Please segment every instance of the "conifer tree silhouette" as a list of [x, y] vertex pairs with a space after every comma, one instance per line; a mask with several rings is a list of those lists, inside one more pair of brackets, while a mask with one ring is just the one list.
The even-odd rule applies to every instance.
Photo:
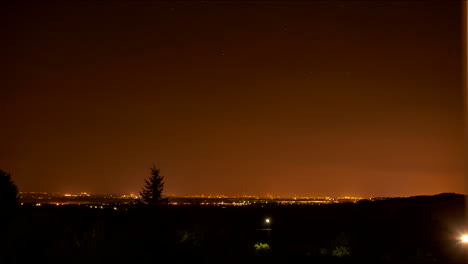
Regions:
[[155, 167], [153, 163], [153, 168], [150, 168], [151, 172], [149, 179], [145, 179], [145, 185], [143, 189], [140, 193], [144, 203], [151, 205], [165, 204], [168, 200], [167, 198], [163, 198], [162, 194], [164, 187], [164, 177], [160, 175], [160, 169]]

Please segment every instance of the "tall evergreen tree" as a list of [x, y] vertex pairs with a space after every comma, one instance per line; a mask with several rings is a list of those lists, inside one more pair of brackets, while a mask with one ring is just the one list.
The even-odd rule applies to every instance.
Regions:
[[9, 173], [5, 172], [2, 170], [0, 170], [0, 208], [10, 208], [15, 206], [19, 203], [18, 189], [14, 182], [11, 180], [11, 176]]
[[150, 168], [151, 172], [151, 175], [149, 179], [145, 179], [145, 185], [143, 189], [140, 194], [145, 204], [154, 205], [163, 204], [167, 203], [168, 199], [162, 197], [162, 194], [164, 186], [164, 177], [160, 175], [160, 169], [155, 167], [153, 163], [153, 168]]

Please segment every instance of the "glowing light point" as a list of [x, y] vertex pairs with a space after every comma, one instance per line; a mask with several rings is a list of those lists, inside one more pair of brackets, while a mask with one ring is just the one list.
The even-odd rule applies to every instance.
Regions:
[[466, 243], [468, 243], [468, 235], [464, 234], [466, 235], [462, 235], [461, 238], [461, 242]]

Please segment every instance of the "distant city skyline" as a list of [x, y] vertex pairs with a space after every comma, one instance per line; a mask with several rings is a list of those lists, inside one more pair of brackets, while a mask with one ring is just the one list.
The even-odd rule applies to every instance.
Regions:
[[[202, 205], [229, 206], [269, 205], [291, 205], [295, 204], [302, 205], [318, 205], [340, 203], [356, 203], [360, 201], [375, 201], [396, 198], [404, 198], [402, 197], [286, 197], [264, 196], [209, 196], [200, 195], [196, 196], [167, 196], [168, 205], [191, 205], [195, 204]], [[138, 205], [143, 198], [133, 194], [120, 195], [104, 194], [95, 194], [83, 193], [73, 194], [34, 192], [22, 192], [20, 195], [20, 206], [54, 206], [77, 205], [88, 207], [94, 209], [109, 209], [118, 210], [131, 205]]]
[[[301, 195], [294, 195], [290, 196], [286, 195], [274, 195], [269, 193], [253, 195], [253, 194], [228, 195], [222, 194], [200, 194], [178, 195], [173, 193], [171, 194], [165, 194], [162, 196], [168, 197], [172, 197], [213, 198], [240, 198], [244, 197], [267, 198], [283, 198], [287, 199], [316, 198], [339, 198], [345, 199], [352, 198], [365, 199], [382, 197], [395, 198], [407, 197], [420, 196], [431, 196], [429, 195], [420, 195], [398, 196], [363, 196], [341, 195], [336, 196], [326, 195], [322, 196], [308, 195], [299, 196]], [[20, 191], [19, 194], [36, 195], [58, 195], [68, 197], [102, 196], [117, 197], [140, 197], [139, 192], [117, 193], [100, 193], [78, 192], [52, 192], [30, 191], [26, 192], [24, 191]], [[447, 192], [445, 193], [459, 194], [461, 193]], [[439, 195], [444, 193], [439, 193], [437, 194], [431, 194], [434, 195]]]

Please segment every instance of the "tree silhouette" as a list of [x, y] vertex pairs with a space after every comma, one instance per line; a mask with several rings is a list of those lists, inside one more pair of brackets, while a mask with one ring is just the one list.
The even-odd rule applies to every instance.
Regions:
[[11, 179], [11, 175], [9, 173], [5, 172], [2, 170], [0, 170], [0, 208], [10, 208], [15, 206], [19, 203], [18, 189], [17, 187]]
[[155, 167], [153, 163], [153, 168], [150, 168], [151, 172], [151, 176], [150, 176], [149, 180], [145, 179], [145, 185], [143, 189], [140, 193], [145, 204], [154, 205], [163, 204], [167, 203], [168, 199], [162, 197], [162, 193], [164, 186], [164, 177], [160, 175], [160, 169]]

